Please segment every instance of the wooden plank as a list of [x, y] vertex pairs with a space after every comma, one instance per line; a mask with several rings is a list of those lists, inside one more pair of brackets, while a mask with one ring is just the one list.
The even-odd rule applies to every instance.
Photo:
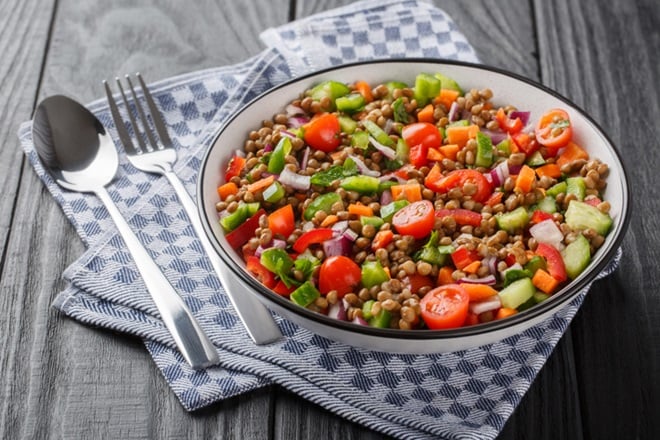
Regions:
[[[55, 294], [62, 289], [61, 272], [83, 252], [82, 243], [27, 164], [19, 172], [6, 167], [15, 187], [20, 185], [0, 283], [2, 309], [0, 334], [2, 339], [0, 393], [0, 438], [44, 438], [52, 435], [67, 438], [178, 438], [194, 434], [199, 437], [256, 438], [269, 431], [270, 419], [264, 416], [273, 402], [269, 390], [261, 390], [222, 403], [209, 410], [194, 415], [186, 413], [159, 373], [139, 341], [86, 327], [66, 319], [49, 306]], [[102, 95], [100, 79], [139, 68], [150, 81], [207, 67], [236, 63], [263, 50], [257, 34], [266, 27], [287, 22], [288, 2], [197, 2], [191, 5], [178, 2], [123, 2], [110, 7], [104, 2], [58, 1], [52, 38], [47, 41], [48, 21], [53, 12], [39, 2], [24, 2], [10, 14], [0, 40], [0, 48], [14, 41], [21, 54], [12, 52], [14, 46], [8, 46], [11, 64], [25, 71], [3, 70], [2, 98], [10, 103], [3, 111], [18, 109], [14, 122], [28, 119], [36, 96], [64, 93], [86, 102]], [[2, 142], [3, 168], [21, 154], [15, 139], [16, 127], [7, 128], [3, 122], [0, 134], [11, 141]], [[38, 76], [44, 63], [43, 83], [39, 89]], [[25, 30], [17, 26], [30, 23]], [[272, 13], [260, 14], [265, 8]]]
[[660, 27], [660, 12], [654, 0], [627, 1], [613, 0], [604, 5], [597, 1], [535, 2], [542, 75], [545, 82], [570, 97], [598, 121], [617, 147], [629, 172], [633, 194], [633, 217], [623, 245], [624, 257], [617, 273], [593, 287], [574, 323], [572, 332], [585, 438], [656, 438], [660, 433], [660, 422], [653, 415], [660, 406], [660, 385], [657, 380], [660, 366], [660, 329], [657, 325], [660, 304], [657, 262], [660, 256], [659, 242], [660, 224], [653, 201], [658, 200], [657, 170], [660, 165], [660, 157], [648, 150], [660, 136], [660, 127], [655, 123], [660, 117], [660, 92], [657, 87], [660, 68], [657, 57], [660, 47], [657, 31]]

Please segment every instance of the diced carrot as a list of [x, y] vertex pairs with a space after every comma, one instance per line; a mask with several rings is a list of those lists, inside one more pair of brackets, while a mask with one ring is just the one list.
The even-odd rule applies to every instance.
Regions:
[[481, 261], [480, 260], [476, 260], [463, 267], [463, 271], [470, 274], [475, 274], [478, 270], [481, 265]]
[[443, 105], [448, 112], [452, 104], [459, 96], [459, 92], [455, 90], [451, 89], [441, 89], [438, 95], [434, 100], [434, 103]]
[[523, 165], [516, 179], [515, 184], [514, 190], [522, 192], [527, 193], [531, 191], [536, 178], [536, 174], [532, 168], [526, 165]]
[[353, 203], [355, 204], [350, 204], [348, 207], [348, 213], [351, 214], [359, 216], [373, 216], [374, 214], [372, 209], [368, 206], [358, 203]]
[[490, 286], [485, 284], [472, 284], [464, 283], [460, 285], [468, 294], [471, 302], [475, 302], [482, 301], [493, 296], [497, 294], [497, 290]]
[[321, 227], [325, 228], [330, 227], [336, 223], [339, 219], [337, 215], [332, 214], [327, 216], [326, 217], [321, 223]]
[[503, 196], [503, 192], [498, 191], [493, 193], [492, 194], [486, 201], [485, 204], [488, 206], [492, 207], [500, 203], [501, 203]]
[[455, 161], [457, 156], [457, 154], [460, 149], [459, 145], [455, 144], [448, 144], [440, 147], [439, 150], [444, 156], [453, 161]]
[[437, 148], [429, 148], [427, 155], [427, 160], [433, 162], [438, 162], [443, 161], [444, 157]]
[[408, 184], [393, 185], [390, 189], [394, 200], [404, 199], [411, 203], [413, 202], [422, 200], [421, 185], [417, 183], [412, 183]]
[[236, 184], [232, 182], [227, 182], [217, 188], [218, 196], [219, 194], [220, 199], [224, 201], [229, 195], [233, 195], [238, 193], [238, 188]]
[[438, 272], [438, 284], [441, 285], [453, 284], [455, 281], [453, 278], [453, 274], [454, 270], [452, 267], [448, 266], [443, 266]]
[[270, 175], [270, 176], [260, 179], [246, 186], [247, 192], [253, 193], [261, 191], [265, 189], [269, 186], [275, 181], [275, 175]]
[[555, 291], [559, 284], [559, 281], [549, 274], [549, 273], [542, 269], [538, 269], [535, 273], [532, 279], [532, 284], [540, 290], [548, 294], [551, 294]]
[[588, 153], [580, 146], [573, 142], [569, 142], [562, 153], [557, 157], [556, 164], [560, 167], [566, 164], [579, 159], [588, 159], [589, 157]]
[[372, 249], [375, 250], [386, 247], [390, 243], [392, 242], [394, 236], [393, 231], [389, 230], [382, 230], [377, 233], [372, 241]]
[[417, 114], [417, 118], [419, 122], [424, 122], [433, 123], [434, 121], [434, 108], [433, 104], [428, 104], [428, 105], [421, 109]]
[[364, 98], [367, 103], [373, 101], [373, 96], [372, 92], [371, 87], [366, 81], [357, 81], [355, 84], [355, 88]]
[[561, 177], [561, 173], [560, 166], [555, 163], [550, 163], [539, 167], [535, 169], [536, 173], [540, 178], [545, 176], [557, 179]]
[[510, 316], [514, 315], [514, 314], [518, 313], [516, 309], [501, 307], [497, 312], [495, 319], [503, 319]]
[[462, 126], [453, 126], [447, 127], [445, 132], [447, 140], [449, 144], [457, 144], [461, 148], [465, 146], [468, 140], [472, 139], [476, 137], [477, 132], [479, 132], [479, 126], [472, 124], [474, 125]]

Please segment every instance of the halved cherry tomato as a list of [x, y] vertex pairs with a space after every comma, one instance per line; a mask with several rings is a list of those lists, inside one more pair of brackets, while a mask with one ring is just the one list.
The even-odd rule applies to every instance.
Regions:
[[484, 175], [476, 170], [468, 169], [460, 169], [452, 171], [445, 176], [441, 176], [438, 181], [434, 181], [429, 178], [425, 179], [425, 185], [429, 188], [437, 192], [443, 193], [447, 192], [453, 188], [458, 187], [462, 188], [467, 183], [473, 183], [476, 187], [476, 191], [472, 196], [473, 200], [480, 203], [484, 203], [490, 196], [492, 192], [490, 184]]
[[506, 113], [503, 108], [499, 108], [496, 114], [496, 119], [500, 127], [507, 132], [511, 134], [517, 133], [525, 127], [521, 119], [519, 118], [510, 119]]
[[292, 205], [288, 204], [283, 207], [276, 210], [268, 216], [268, 228], [275, 234], [280, 234], [287, 238], [292, 233], [295, 227], [295, 219]]
[[565, 146], [571, 141], [572, 135], [572, 127], [568, 113], [560, 109], [553, 109], [544, 114], [539, 120], [535, 131], [536, 141], [546, 147], [548, 156], [555, 156], [559, 149]]
[[546, 243], [539, 243], [535, 252], [546, 260], [548, 273], [558, 281], [563, 282], [567, 280], [567, 273], [563, 259], [559, 251], [554, 247]]
[[445, 209], [437, 210], [435, 214], [438, 218], [449, 216], [453, 218], [457, 224], [462, 225], [470, 225], [476, 227], [480, 226], [482, 219], [482, 215], [479, 213], [465, 209], [459, 208], [457, 209]]
[[246, 163], [246, 158], [236, 155], [234, 155], [230, 160], [227, 166], [225, 173], [225, 182], [229, 182], [232, 178], [236, 176], [240, 176], [240, 174]]
[[276, 284], [275, 275], [262, 265], [259, 257], [253, 256], [249, 256], [246, 261], [246, 268], [250, 273], [254, 275], [257, 280], [267, 287], [272, 289]]
[[442, 144], [442, 138], [439, 131], [435, 125], [427, 122], [418, 122], [404, 126], [401, 133], [402, 137], [410, 149], [409, 157], [410, 163], [418, 167], [426, 165], [427, 161], [427, 156], [429, 148], [439, 148]]
[[410, 204], [398, 211], [392, 218], [392, 223], [398, 232], [403, 235], [410, 235], [417, 239], [425, 238], [432, 230], [435, 222], [434, 208], [432, 203], [427, 200], [422, 200]]
[[310, 230], [304, 233], [297, 239], [293, 245], [293, 248], [296, 252], [301, 253], [305, 251], [311, 244], [315, 244], [322, 243], [327, 240], [331, 239], [333, 236], [333, 230], [329, 228], [318, 228]]
[[538, 150], [540, 146], [534, 139], [533, 137], [526, 133], [518, 133], [512, 136], [512, 140], [521, 151], [525, 153], [527, 157], [528, 157]]
[[427, 326], [431, 329], [443, 329], [456, 328], [461, 326], [465, 323], [468, 313], [469, 299], [469, 295], [460, 285], [454, 284], [450, 284], [435, 288], [424, 295], [420, 302], [421, 310], [421, 315]]
[[250, 238], [254, 237], [255, 232], [259, 225], [259, 219], [262, 215], [266, 215], [266, 211], [264, 209], [260, 209], [259, 211], [235, 229], [225, 236], [226, 240], [233, 249], [237, 249], [247, 243]]
[[346, 294], [355, 291], [361, 280], [361, 269], [354, 261], [347, 257], [339, 255], [328, 258], [324, 261], [320, 268], [319, 275], [319, 290], [321, 294], [325, 295], [332, 290], [336, 290], [340, 299]]
[[318, 117], [314, 118], [304, 126], [304, 140], [312, 148], [326, 152], [333, 152], [341, 143], [340, 135], [341, 129], [337, 116], [331, 113], [326, 113]]

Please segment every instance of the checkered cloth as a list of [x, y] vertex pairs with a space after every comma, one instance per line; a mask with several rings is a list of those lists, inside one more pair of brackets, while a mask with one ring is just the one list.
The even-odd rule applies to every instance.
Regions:
[[[187, 410], [195, 410], [216, 401], [274, 383], [352, 421], [399, 438], [496, 438], [581, 305], [588, 286], [574, 301], [543, 323], [495, 344], [459, 352], [431, 355], [396, 355], [358, 349], [320, 337], [280, 317], [274, 316], [285, 337], [269, 346], [253, 346], [212, 269], [172, 188], [163, 177], [146, 174], [132, 168], [121, 151], [118, 175], [108, 189], [113, 200], [196, 316], [218, 349], [222, 365], [199, 371], [192, 370], [175, 348], [171, 337], [165, 328], [109, 215], [95, 196], [63, 191], [42, 168], [32, 143], [29, 121], [20, 129], [20, 142], [33, 168], [60, 205], [89, 250], [63, 273], [70, 286], [56, 298], [54, 305], [66, 315], [88, 324], [143, 337], [145, 344], [169, 385]], [[254, 58], [237, 65], [191, 73], [151, 85], [180, 157], [174, 169], [193, 196], [200, 159], [220, 124], [237, 109], [272, 86], [311, 70], [353, 61], [393, 57], [424, 57], [477, 61], [476, 54], [445, 13], [423, 2], [411, 1], [365, 1], [263, 32], [262, 39], [270, 47]], [[105, 99], [88, 105], [112, 134], [117, 134]], [[600, 276], [605, 276], [617, 267], [618, 258]]]

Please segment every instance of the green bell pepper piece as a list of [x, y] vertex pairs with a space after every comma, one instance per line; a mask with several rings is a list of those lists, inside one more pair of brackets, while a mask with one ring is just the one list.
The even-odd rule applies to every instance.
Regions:
[[355, 175], [358, 173], [357, 167], [350, 164], [354, 164], [350, 158], [345, 160], [344, 166], [339, 165], [333, 166], [325, 170], [312, 175], [310, 180], [311, 184], [327, 187], [331, 185], [334, 181], [347, 177]]
[[304, 212], [303, 216], [305, 220], [311, 220], [318, 211], [322, 211], [328, 213], [330, 213], [332, 205], [337, 202], [341, 202], [341, 196], [334, 192], [321, 195], [312, 201], [307, 207]]
[[290, 138], [285, 136], [281, 138], [277, 145], [271, 154], [268, 163], [268, 172], [273, 174], [277, 174], [281, 173], [284, 168], [285, 164], [285, 159], [287, 155], [291, 152], [292, 148], [292, 144]]
[[349, 113], [353, 113], [359, 111], [363, 109], [366, 103], [365, 99], [361, 94], [357, 93], [352, 93], [347, 95], [339, 97], [335, 100], [335, 104], [338, 111]]
[[394, 146], [394, 142], [384, 130], [374, 122], [370, 120], [366, 119], [362, 122], [364, 126], [372, 137], [377, 141], [382, 144], [386, 146]]
[[380, 212], [381, 216], [385, 222], [390, 222], [395, 213], [404, 207], [408, 205], [408, 200], [397, 200], [381, 207]]
[[304, 283], [291, 293], [290, 298], [293, 302], [303, 307], [306, 307], [313, 303], [316, 299], [320, 297], [320, 293], [314, 286], [310, 281], [307, 281]]
[[378, 194], [382, 194], [382, 192], [389, 189], [393, 186], [397, 185], [398, 183], [399, 182], [389, 181], [379, 182]]
[[341, 180], [340, 185], [343, 188], [350, 191], [355, 191], [361, 194], [369, 194], [378, 192], [380, 182], [378, 178], [370, 176], [360, 175], [353, 176], [347, 177]]
[[421, 73], [416, 76], [414, 91], [414, 97], [417, 101], [418, 107], [421, 108], [425, 106], [428, 102], [439, 94], [441, 89], [441, 80], [430, 74], [426, 73]]
[[284, 197], [286, 193], [286, 191], [278, 181], [275, 181], [268, 187], [263, 191], [263, 197], [265, 201], [272, 203], [276, 203]]
[[361, 275], [362, 285], [367, 288], [370, 288], [376, 285], [380, 285], [384, 282], [389, 280], [389, 277], [387, 273], [384, 269], [379, 261], [368, 261], [363, 264], [361, 270]]
[[508, 156], [511, 154], [510, 145], [510, 141], [508, 138], [499, 142], [496, 146], [497, 151], [501, 154], [499, 155]]
[[364, 150], [368, 148], [369, 144], [369, 134], [365, 131], [355, 131], [351, 137], [351, 146], [362, 149]]
[[367, 321], [373, 317], [373, 315], [371, 312], [372, 308], [375, 303], [375, 300], [369, 300], [364, 302], [362, 309], [362, 317]]
[[389, 328], [391, 319], [392, 316], [390, 312], [382, 308], [377, 315], [373, 315], [368, 321], [369, 325], [373, 327], [380, 328]]
[[477, 142], [477, 151], [475, 161], [475, 165], [479, 167], [490, 167], [493, 162], [493, 147], [492, 142], [490, 137], [480, 132], [477, 132], [476, 140]]
[[314, 101], [319, 101], [325, 97], [329, 98], [331, 102], [331, 108], [329, 110], [335, 110], [335, 103], [336, 99], [350, 93], [351, 91], [347, 85], [336, 81], [328, 80], [330, 81], [325, 81], [317, 85], [309, 91], [309, 95]]
[[377, 230], [384, 224], [384, 220], [381, 218], [377, 216], [360, 216], [360, 221], [362, 225], [369, 225], [374, 226]]
[[565, 180], [554, 185], [546, 191], [546, 196], [548, 196], [556, 198], [557, 196], [558, 195], [562, 193], [566, 193], [567, 189], [567, 182], [566, 184]]
[[547, 196], [538, 201], [537, 208], [540, 210], [551, 214], [557, 212], [557, 206], [556, 201], [553, 197]]
[[542, 155], [541, 151], [536, 151], [526, 160], [526, 164], [529, 166], [533, 167], [537, 167], [545, 164], [545, 160]]
[[257, 212], [260, 206], [259, 202], [247, 203], [241, 201], [236, 211], [220, 219], [220, 224], [226, 232], [231, 232], [243, 223], [249, 218]]

